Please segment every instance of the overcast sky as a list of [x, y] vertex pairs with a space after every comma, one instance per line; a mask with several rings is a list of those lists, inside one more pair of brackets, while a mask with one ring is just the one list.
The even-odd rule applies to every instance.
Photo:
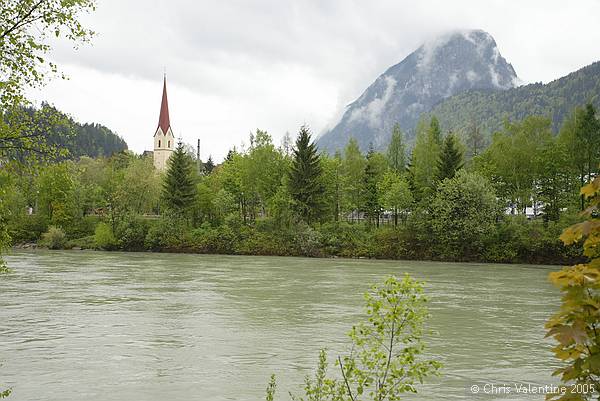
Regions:
[[133, 151], [151, 150], [160, 107], [163, 71], [166, 66], [171, 123], [174, 134], [190, 144], [201, 138], [203, 160], [210, 154], [219, 161], [233, 145], [240, 146], [256, 128], [268, 130], [277, 145], [287, 130], [294, 134], [302, 123], [308, 124], [316, 135], [337, 121], [345, 105], [356, 99], [373, 80], [390, 66], [399, 62], [424, 41], [453, 29], [484, 29], [495, 38], [501, 53], [512, 65], [524, 83], [553, 80], [600, 59], [600, 0], [558, 1], [455, 1], [248, 0], [194, 1], [172, 0], [98, 0], [98, 9], [83, 19], [97, 34], [92, 43], [75, 50], [63, 43], [56, 46], [52, 57], [70, 79], [53, 81], [42, 90], [31, 93], [35, 99], [49, 101], [81, 122], [100, 122], [121, 135]]

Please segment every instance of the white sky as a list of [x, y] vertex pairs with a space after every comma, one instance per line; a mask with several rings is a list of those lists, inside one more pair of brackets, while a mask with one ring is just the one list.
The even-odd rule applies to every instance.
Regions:
[[98, 122], [121, 134], [133, 151], [151, 150], [153, 134], [157, 126], [161, 96], [163, 68], [166, 67], [171, 124], [175, 134], [190, 144], [201, 138], [203, 160], [210, 154], [219, 161], [233, 145], [240, 146], [256, 128], [268, 130], [277, 145], [287, 130], [293, 134], [306, 122], [316, 135], [335, 122], [347, 104], [355, 100], [377, 76], [390, 66], [399, 62], [423, 42], [447, 30], [482, 28], [494, 37], [503, 56], [512, 64], [520, 78], [527, 83], [553, 80], [600, 59], [600, 0], [480, 1], [456, 0], [452, 1], [252, 0], [191, 1], [177, 0], [98, 0], [98, 9], [83, 20], [98, 33], [91, 44], [75, 50], [63, 42], [55, 46], [53, 58], [70, 80], [55, 79], [42, 90], [32, 92], [33, 99], [49, 101], [81, 122]]

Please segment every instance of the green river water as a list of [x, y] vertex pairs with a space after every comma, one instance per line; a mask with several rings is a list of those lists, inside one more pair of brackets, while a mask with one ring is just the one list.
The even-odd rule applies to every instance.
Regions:
[[[508, 394], [491, 394], [482, 390], [485, 384], [513, 386], [517, 384], [545, 385], [556, 382], [550, 375], [556, 364], [550, 351], [551, 342], [544, 339], [544, 322], [557, 308], [559, 296], [546, 278], [552, 267], [421, 262], [133, 253], [33, 251], [13, 253], [5, 259], [15, 271], [0, 278], [0, 385], [14, 389], [8, 400], [216, 400], [262, 400], [270, 373], [278, 373], [278, 400], [288, 400], [288, 390], [298, 393], [304, 376], [316, 365], [319, 349], [328, 348], [331, 359], [347, 350], [347, 332], [362, 312], [363, 296], [370, 284], [381, 282], [388, 274], [401, 275], [407, 272], [426, 283], [426, 292], [431, 298], [429, 327], [436, 333], [427, 337], [428, 352], [444, 364], [441, 377], [433, 379], [408, 400], [503, 400], [544, 399], [543, 395]], [[481, 391], [474, 395], [469, 387], [479, 384]]]

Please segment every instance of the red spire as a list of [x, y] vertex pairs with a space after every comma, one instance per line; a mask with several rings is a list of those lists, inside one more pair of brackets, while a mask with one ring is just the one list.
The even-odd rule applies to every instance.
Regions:
[[165, 74], [164, 81], [162, 99], [159, 120], [158, 125], [161, 129], [165, 136], [170, 126], [169, 112], [168, 105], [167, 95], [166, 82], [166, 76]]

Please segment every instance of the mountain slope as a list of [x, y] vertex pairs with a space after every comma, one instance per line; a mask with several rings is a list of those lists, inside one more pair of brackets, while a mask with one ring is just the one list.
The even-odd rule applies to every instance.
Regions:
[[474, 89], [501, 90], [514, 87], [518, 81], [514, 69], [500, 54], [492, 36], [480, 30], [452, 32], [422, 46], [399, 63], [393, 66], [375, 80], [356, 101], [348, 106], [340, 122], [332, 129], [321, 136], [318, 140], [319, 147], [330, 152], [344, 147], [350, 137], [354, 137], [364, 151], [371, 142], [377, 149], [387, 145], [394, 124], [399, 123], [403, 131], [409, 131], [413, 129], [422, 113], [430, 111], [433, 106], [442, 100], [458, 93]]
[[49, 104], [43, 102], [40, 108], [28, 107], [23, 109], [25, 114], [21, 117], [26, 124], [33, 127], [33, 133], [42, 133], [48, 144], [57, 146], [59, 148], [69, 150], [66, 158], [76, 159], [82, 156], [96, 157], [107, 156], [129, 149], [124, 139], [103, 125], [95, 123], [89, 123], [81, 124]]
[[437, 116], [443, 129], [458, 132], [465, 132], [473, 122], [479, 125], [480, 129], [488, 134], [502, 129], [504, 119], [518, 120], [530, 115], [543, 115], [552, 119], [554, 131], [558, 131], [565, 117], [576, 107], [591, 101], [596, 107], [600, 108], [600, 62], [596, 62], [575, 72], [547, 84], [536, 83], [503, 91], [471, 91], [456, 95], [443, 101], [434, 107], [430, 113]]

